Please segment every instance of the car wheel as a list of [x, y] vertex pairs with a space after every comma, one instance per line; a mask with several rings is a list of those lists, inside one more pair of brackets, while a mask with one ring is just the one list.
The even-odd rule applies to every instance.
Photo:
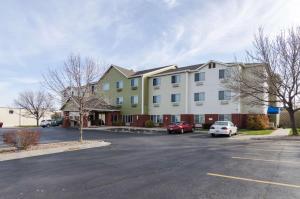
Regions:
[[232, 132], [230, 131], [228, 135], [228, 137], [231, 137], [232, 136]]
[[48, 124], [47, 127], [48, 128], [51, 126]]
[[185, 133], [184, 132], [184, 129], [181, 129], [181, 134]]
[[215, 137], [215, 134], [213, 133], [211, 133], [211, 137]]

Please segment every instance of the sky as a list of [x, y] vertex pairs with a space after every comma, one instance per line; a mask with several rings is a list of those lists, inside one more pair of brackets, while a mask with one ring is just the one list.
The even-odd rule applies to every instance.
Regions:
[[46, 89], [42, 82], [42, 74], [46, 74], [48, 68], [58, 68], [62, 66], [65, 59], [72, 53], [90, 57], [102, 63], [113, 64], [137, 70], [173, 64], [181, 66], [204, 63], [210, 60], [225, 61], [245, 61], [245, 51], [253, 48], [253, 38], [259, 27], [263, 27], [267, 34], [274, 35], [280, 31], [300, 24], [300, 0], [146, 0], [49, 0], [45, 1], [35, 0], [1, 0], [0, 8], [0, 106], [13, 106], [13, 102], [21, 91]]

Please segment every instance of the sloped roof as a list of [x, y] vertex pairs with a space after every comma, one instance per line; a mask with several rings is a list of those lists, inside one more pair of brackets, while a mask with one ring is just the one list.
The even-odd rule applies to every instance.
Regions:
[[135, 72], [133, 70], [129, 70], [125, 68], [119, 66], [113, 65], [111, 65], [117, 69], [127, 77], [128, 77], [134, 74]]
[[173, 66], [175, 65], [169, 65], [165, 66], [159, 67], [143, 70], [141, 70], [136, 72], [132, 75], [131, 76], [131, 77], [142, 76], [144, 74], [155, 71], [155, 70], [159, 70], [167, 67]]
[[[93, 96], [88, 99], [87, 100], [85, 105], [85, 109], [88, 110], [97, 110], [110, 111], [114, 111], [118, 110], [118, 108], [109, 104], [104, 100], [101, 98]], [[71, 111], [77, 108], [75, 107], [79, 105], [78, 100], [76, 97], [71, 98], [73, 99], [70, 98], [67, 100], [61, 108], [61, 110], [66, 111]], [[71, 110], [64, 110], [67, 108], [67, 104], [68, 105], [72, 106], [69, 109]]]
[[197, 64], [195, 65], [191, 65], [183, 67], [181, 67], [174, 69], [167, 70], [163, 72], [159, 73], [159, 75], [162, 74], [174, 73], [187, 71], [188, 70], [195, 70], [204, 65], [206, 64]]

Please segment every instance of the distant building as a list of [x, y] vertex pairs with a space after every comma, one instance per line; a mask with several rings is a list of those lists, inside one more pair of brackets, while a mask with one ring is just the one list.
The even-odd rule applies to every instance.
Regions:
[[[0, 107], [0, 121], [1, 123], [2, 121], [4, 129], [6, 127], [29, 126], [33, 126], [36, 125], [36, 119], [29, 117], [26, 111], [26, 110], [19, 108], [4, 107]], [[51, 119], [51, 112], [48, 112], [40, 121], [44, 119]]]

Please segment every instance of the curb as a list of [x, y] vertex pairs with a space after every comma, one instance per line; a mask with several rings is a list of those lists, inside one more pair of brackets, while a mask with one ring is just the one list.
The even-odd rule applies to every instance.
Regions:
[[100, 142], [93, 143], [81, 144], [73, 146], [65, 146], [53, 148], [44, 149], [40, 149], [28, 151], [13, 152], [13, 153], [0, 154], [0, 162], [3, 161], [18, 159], [22, 159], [23, 158], [39, 156], [58, 153], [74, 151], [86, 149], [95, 148], [101, 147], [108, 146], [112, 143], [109, 142], [99, 141]]

